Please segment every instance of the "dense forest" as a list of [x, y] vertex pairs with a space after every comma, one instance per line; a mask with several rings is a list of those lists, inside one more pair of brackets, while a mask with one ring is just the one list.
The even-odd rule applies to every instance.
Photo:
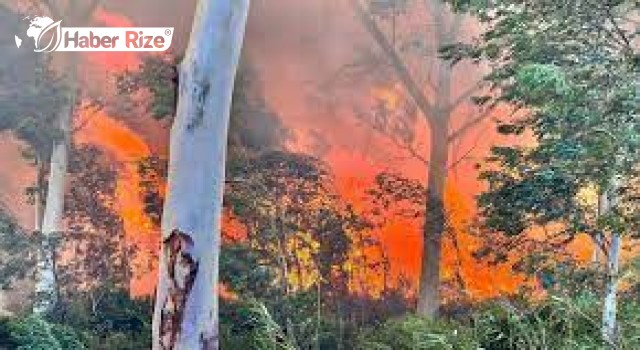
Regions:
[[[38, 350], [105, 349], [247, 350], [640, 349], [640, 40], [640, 2], [623, 0], [197, 0], [180, 2], [145, 0], [0, 0], [0, 325], [0, 349]], [[35, 16], [48, 16], [70, 27], [176, 27], [172, 48], [164, 52], [35, 52], [24, 34]]]

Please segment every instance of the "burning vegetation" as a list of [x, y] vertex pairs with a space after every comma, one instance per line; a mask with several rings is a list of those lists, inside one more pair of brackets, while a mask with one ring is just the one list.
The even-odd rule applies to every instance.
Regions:
[[1, 300], [8, 318], [0, 322], [0, 348], [103, 349], [409, 349], [636, 348], [637, 331], [637, 197], [638, 184], [637, 45], [634, 29], [637, 4], [627, 1], [605, 4], [564, 1], [529, 4], [506, 0], [483, 4], [471, 1], [354, 0], [253, 2], [201, 0], [172, 4], [53, 0], [0, 5], [0, 23], [10, 33], [20, 26], [20, 14], [39, 11], [75, 24], [112, 27], [175, 26], [172, 51], [161, 53], [103, 52], [40, 56], [14, 49], [13, 41], [0, 40], [0, 166], [0, 283], [8, 289]]

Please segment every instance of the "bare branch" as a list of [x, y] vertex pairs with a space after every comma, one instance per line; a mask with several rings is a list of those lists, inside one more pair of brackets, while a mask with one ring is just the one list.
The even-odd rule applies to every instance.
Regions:
[[457, 167], [461, 162], [468, 158], [471, 153], [478, 147], [479, 143], [480, 140], [484, 133], [482, 132], [480, 133], [479, 133], [474, 141], [473, 145], [460, 157], [452, 163], [449, 167], [449, 169], [453, 169]]
[[360, 121], [367, 125], [391, 142], [397, 147], [408, 153], [412, 158], [419, 161], [425, 165], [425, 166], [429, 164], [429, 160], [416, 149], [408, 142], [401, 140], [390, 132], [387, 127], [377, 124], [371, 121], [367, 118], [362, 116], [357, 112], [356, 115]]
[[607, 16], [615, 31], [622, 40], [623, 41], [626, 48], [629, 52], [633, 52], [634, 51], [631, 43], [629, 38], [628, 38], [626, 34], [618, 24], [613, 15], [611, 11], [611, 7], [607, 6], [605, 6], [605, 11]]
[[415, 81], [412, 75], [400, 56], [381, 30], [378, 25], [368, 12], [363, 6], [360, 0], [351, 0], [351, 3], [359, 19], [372, 37], [388, 57], [398, 77], [416, 103], [426, 119], [430, 120], [434, 109], [433, 104], [427, 97]]
[[449, 143], [465, 135], [465, 134], [487, 118], [491, 117], [493, 109], [486, 109], [485, 111], [476, 117], [466, 123], [455, 131], [449, 135], [448, 140]]

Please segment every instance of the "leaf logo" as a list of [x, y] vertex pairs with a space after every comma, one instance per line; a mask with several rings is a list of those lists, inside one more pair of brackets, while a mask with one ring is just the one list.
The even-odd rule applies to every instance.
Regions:
[[[60, 44], [62, 37], [62, 32], [61, 21], [57, 21], [49, 25], [42, 30], [36, 39], [37, 47], [34, 51], [37, 52], [52, 52], [56, 50]], [[43, 45], [43, 41], [44, 37], [48, 33], [52, 33], [47, 44]]]

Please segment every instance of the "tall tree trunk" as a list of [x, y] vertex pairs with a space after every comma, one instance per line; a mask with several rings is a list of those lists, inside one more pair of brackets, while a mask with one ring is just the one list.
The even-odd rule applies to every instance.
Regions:
[[[445, 192], [449, 160], [449, 132], [451, 116], [451, 70], [448, 64], [438, 59], [434, 64], [437, 66], [436, 80], [434, 84], [436, 88], [435, 105], [429, 116], [430, 138], [430, 153], [428, 171], [427, 198], [425, 212], [425, 221], [423, 229], [423, 248], [422, 263], [417, 308], [418, 315], [433, 319], [437, 318], [441, 301], [440, 288], [441, 255], [444, 230], [446, 229]], [[444, 19], [445, 7], [439, 2], [432, 2], [431, 4], [427, 3], [432, 12], [433, 23], [439, 45], [444, 45], [452, 42], [455, 36], [454, 32], [457, 28], [452, 29], [447, 26]]]
[[428, 180], [425, 223], [423, 229], [423, 250], [421, 272], [419, 283], [419, 290], [417, 306], [417, 315], [433, 318], [437, 318], [440, 302], [440, 265], [443, 234], [446, 220], [444, 203], [448, 158], [448, 145], [447, 140], [448, 120], [443, 118], [432, 123], [430, 160], [428, 168]]
[[[360, 21], [386, 56], [400, 81], [415, 103], [429, 125], [431, 148], [428, 168], [427, 203], [425, 210], [425, 224], [423, 228], [423, 250], [417, 307], [417, 315], [436, 319], [440, 302], [440, 267], [442, 239], [445, 223], [444, 195], [449, 161], [449, 145], [452, 139], [449, 128], [453, 109], [463, 102], [464, 98], [451, 99], [452, 70], [449, 64], [437, 58], [434, 63], [437, 68], [437, 79], [432, 85], [436, 91], [431, 100], [424, 90], [414, 79], [413, 75], [398, 53], [393, 43], [389, 41], [360, 0], [350, 0], [354, 10]], [[448, 18], [448, 7], [439, 0], [424, 0], [432, 20], [429, 24], [429, 31], [434, 29], [438, 47], [453, 43], [460, 32], [462, 17]], [[484, 118], [474, 118], [452, 135], [459, 137]]]
[[[609, 244], [606, 250], [606, 279], [603, 305], [602, 324], [602, 334], [603, 338], [608, 344], [613, 345], [617, 344], [618, 338], [617, 315], [617, 298], [619, 278], [619, 266], [621, 247], [621, 236], [613, 231], [610, 235]], [[607, 215], [617, 203], [617, 199], [619, 187], [619, 179], [615, 178], [612, 182], [610, 188], [600, 196], [600, 204], [601, 210], [600, 215]]]
[[617, 299], [619, 276], [619, 263], [621, 247], [621, 238], [618, 234], [614, 234], [613, 233], [608, 251], [607, 262], [607, 275], [603, 308], [602, 333], [603, 337], [608, 344], [616, 344], [618, 339], [617, 314]]
[[218, 349], [218, 267], [227, 139], [234, 81], [242, 46], [250, 0], [198, 0], [189, 44], [180, 69], [180, 82], [177, 112], [171, 133], [168, 187], [162, 222], [162, 249], [159, 266], [159, 278], [153, 324], [153, 349], [206, 350]]
[[45, 207], [41, 225], [42, 241], [41, 252], [38, 263], [38, 274], [35, 289], [37, 297], [33, 312], [42, 313], [47, 311], [57, 303], [57, 291], [55, 267], [55, 244], [56, 238], [63, 230], [65, 186], [69, 157], [69, 146], [71, 134], [72, 120], [76, 99], [77, 78], [76, 65], [76, 55], [67, 53], [63, 72], [67, 83], [65, 87], [68, 91], [68, 95], [61, 108], [58, 115], [58, 126], [61, 132], [60, 138], [54, 141], [50, 160]]
[[36, 161], [36, 181], [34, 193], [34, 232], [41, 233], [42, 231], [42, 222], [44, 214], [44, 197], [43, 199], [45, 178], [46, 177], [44, 165], [42, 160], [40, 156], [37, 156]]
[[[63, 230], [65, 184], [69, 159], [69, 149], [73, 124], [73, 116], [77, 95], [77, 67], [78, 59], [75, 53], [62, 53], [57, 57], [62, 57], [62, 70], [66, 83], [65, 87], [68, 91], [67, 99], [59, 111], [58, 122], [62, 137], [54, 142], [50, 159], [49, 174], [44, 211], [40, 225], [43, 241], [37, 267], [37, 274], [35, 290], [36, 296], [36, 301], [34, 305], [34, 313], [42, 313], [48, 311], [57, 301], [59, 287], [56, 282], [55, 263], [56, 254], [55, 247], [56, 236], [60, 234]], [[41, 1], [54, 18], [60, 18], [69, 26], [87, 23], [96, 8], [102, 0], [92, 0], [84, 7], [75, 0], [70, 2], [63, 8], [59, 2]]]

